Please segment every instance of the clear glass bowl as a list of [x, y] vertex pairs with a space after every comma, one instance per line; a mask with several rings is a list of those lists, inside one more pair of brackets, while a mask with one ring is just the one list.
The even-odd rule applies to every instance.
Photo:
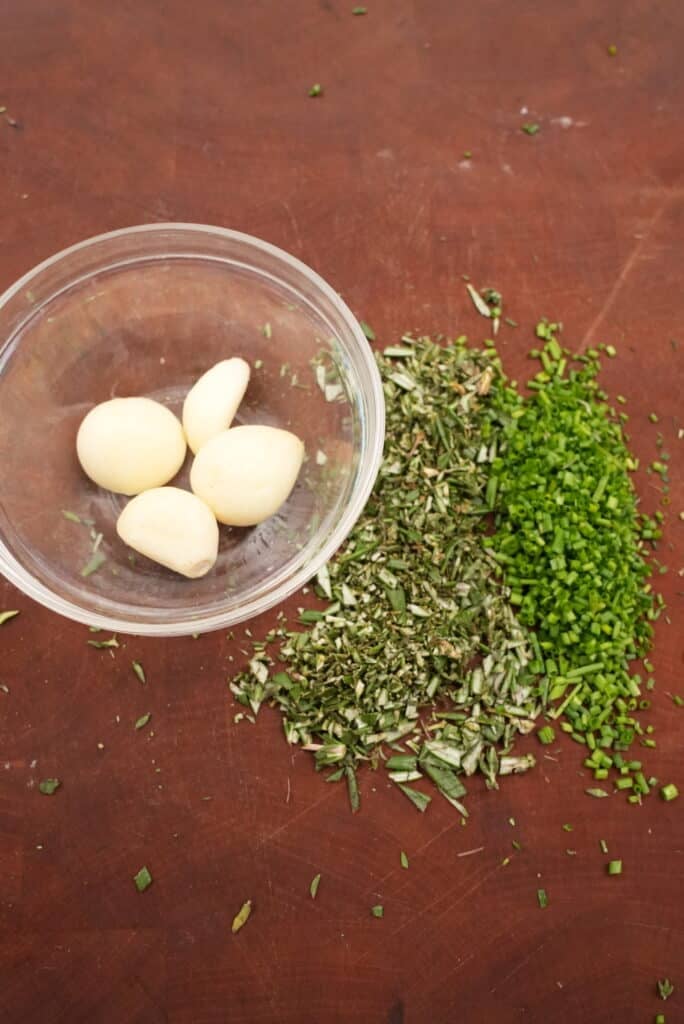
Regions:
[[[384, 433], [384, 404], [380, 379], [370, 347], [353, 315], [329, 285], [302, 263], [266, 242], [222, 228], [188, 224], [153, 224], [112, 232], [64, 250], [25, 275], [0, 298], [0, 571], [26, 594], [62, 615], [103, 629], [146, 635], [181, 635], [221, 628], [248, 619], [288, 597], [308, 581], [341, 545], [364, 507], [380, 465]], [[185, 393], [197, 377], [219, 360], [235, 355], [246, 358], [253, 374], [236, 422], [274, 424], [291, 430], [304, 439], [308, 456], [292, 496], [275, 517], [252, 529], [222, 528], [218, 564], [204, 579], [187, 580], [131, 552], [118, 538], [114, 524], [127, 499], [99, 489], [82, 473], [75, 454], [76, 430], [90, 406], [114, 396], [147, 395], [179, 413]], [[106, 559], [97, 571], [83, 576], [96, 541]], [[189, 457], [173, 484], [188, 487]]]

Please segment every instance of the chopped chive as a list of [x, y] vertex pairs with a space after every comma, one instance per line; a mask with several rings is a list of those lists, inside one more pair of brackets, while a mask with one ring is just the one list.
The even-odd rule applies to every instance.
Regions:
[[74, 513], [68, 510], [62, 510], [62, 514], [65, 519], [71, 522], [78, 524], [82, 523], [81, 517]]
[[245, 924], [250, 917], [252, 906], [251, 900], [247, 900], [242, 906], [234, 918], [232, 923], [231, 930], [233, 934], [237, 933]]
[[548, 745], [554, 742], [555, 738], [555, 730], [549, 725], [545, 725], [537, 731], [537, 737], [540, 743], [544, 745]]
[[584, 789], [586, 794], [596, 798], [604, 798], [609, 796], [609, 793], [605, 790], [599, 787], [597, 787]]
[[134, 883], [138, 892], [142, 893], [152, 884], [152, 877], [149, 869], [144, 865], [133, 877]]
[[672, 782], [661, 787], [660, 793], [663, 800], [667, 802], [674, 800], [679, 796], [678, 788]]
[[57, 778], [48, 778], [39, 782], [39, 790], [42, 795], [53, 795], [61, 785], [61, 781]]
[[619, 875], [622, 873], [622, 860], [611, 860], [607, 866], [607, 871], [610, 876]]
[[406, 853], [402, 850], [400, 854], [400, 861], [402, 869], [409, 869], [409, 861]]
[[99, 548], [93, 552], [88, 560], [81, 570], [81, 576], [86, 578], [98, 571], [106, 560], [106, 556], [102, 550]]
[[310, 895], [312, 899], [315, 899], [317, 894], [321, 878], [321, 874], [319, 873], [315, 875], [310, 884]]
[[539, 888], [537, 891], [537, 896], [539, 907], [544, 910], [548, 905], [548, 899], [547, 894], [545, 889]]
[[139, 662], [134, 660], [132, 663], [132, 668], [134, 673], [139, 680], [143, 685], [146, 684], [146, 678], [144, 670], [142, 664]]
[[320, 83], [316, 83], [310, 87], [308, 94], [310, 97], [314, 98], [322, 95], [323, 89]]
[[371, 908], [371, 913], [373, 917], [378, 918], [382, 918], [384, 914], [384, 907], [381, 905], [376, 905]]

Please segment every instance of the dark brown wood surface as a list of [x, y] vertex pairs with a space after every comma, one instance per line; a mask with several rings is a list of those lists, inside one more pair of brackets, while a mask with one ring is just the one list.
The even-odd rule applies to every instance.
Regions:
[[[671, 621], [658, 624], [653, 712], [658, 746], [648, 757], [648, 771], [683, 788], [684, 713], [665, 694], [684, 690], [682, 623], [684, 544], [681, 429], [684, 338], [684, 153], [682, 143], [684, 8], [676, 2], [561, 0], [367, 0], [368, 15], [352, 17], [353, 0], [116, 0], [4, 0], [0, 22], [1, 102], [17, 126], [0, 117], [0, 287], [66, 245], [110, 229], [162, 219], [214, 223], [253, 233], [285, 248], [321, 272], [386, 343], [408, 328], [484, 335], [459, 275], [500, 288], [519, 328], [501, 333], [507, 366], [521, 374], [537, 316], [562, 318], [567, 343], [613, 342], [621, 354], [604, 369], [605, 386], [628, 397], [634, 448], [650, 462], [659, 428], [672, 454], [673, 502], [662, 557], [672, 568], [662, 581]], [[660, 1010], [670, 1023], [684, 1020], [684, 803], [650, 798], [642, 808], [585, 797], [580, 750], [570, 742], [526, 778], [507, 780], [497, 794], [472, 784], [468, 827], [438, 798], [423, 817], [377, 774], [361, 774], [362, 813], [350, 815], [344, 790], [315, 775], [309, 755], [286, 747], [276, 712], [264, 711], [255, 727], [236, 724], [225, 679], [244, 656], [224, 633], [165, 642], [130, 639], [112, 655], [87, 647], [87, 629], [57, 618], [0, 583], [0, 608], [22, 608], [0, 631], [0, 729], [0, 1021], [10, 1024], [450, 1024], [573, 1022], [648, 1024]], [[248, 926], [233, 937], [230, 921], [247, 897], [255, 904]], [[607, 878], [600, 838], [625, 865], [621, 878]], [[666, 1005], [656, 998], [656, 979], [669, 976], [677, 989]], [[64, 781], [55, 797], [40, 796], [36, 782], [51, 775]], [[144, 863], [155, 883], [139, 895], [130, 879]], [[145, 690], [130, 670], [133, 657], [143, 662], [149, 679]], [[646, 508], [654, 508], [655, 494], [644, 474], [639, 481]], [[148, 710], [152, 727], [136, 733], [132, 722]], [[321, 872], [319, 896], [312, 902], [308, 884]], [[537, 888], [548, 890], [549, 908], [537, 907]], [[541, 125], [534, 137], [519, 130], [526, 120]], [[524, 848], [504, 865], [515, 837]], [[369, 914], [375, 902], [386, 907], [382, 921]], [[314, 81], [325, 87], [317, 100], [307, 95]]]

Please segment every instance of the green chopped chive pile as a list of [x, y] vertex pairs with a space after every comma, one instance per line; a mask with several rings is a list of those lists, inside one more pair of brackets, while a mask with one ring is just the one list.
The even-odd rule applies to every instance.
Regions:
[[[630, 475], [638, 466], [625, 444], [622, 422], [598, 384], [599, 349], [575, 357], [558, 341], [559, 325], [543, 320], [535, 331], [543, 346], [530, 354], [542, 364], [524, 397], [507, 381], [494, 346], [469, 350], [463, 337], [453, 341], [408, 335], [376, 356], [386, 400], [387, 424], [384, 459], [370, 502], [338, 555], [317, 575], [316, 592], [326, 606], [300, 611], [300, 628], [277, 627], [256, 647], [248, 668], [230, 682], [235, 698], [256, 716], [264, 700], [281, 709], [286, 740], [313, 752], [317, 770], [331, 769], [326, 781], [346, 781], [353, 811], [360, 803], [356, 771], [360, 763], [383, 764], [391, 781], [423, 813], [432, 799], [421, 787], [426, 780], [465, 817], [466, 778], [479, 770], [493, 789], [500, 776], [531, 769], [536, 758], [512, 752], [516, 738], [532, 731], [542, 713], [587, 750], [584, 765], [603, 786], [586, 786], [586, 794], [603, 799], [623, 790], [630, 803], [640, 803], [658, 781], [645, 778], [641, 762], [624, 756], [634, 742], [653, 748], [652, 726], [643, 726], [638, 715], [651, 705], [642, 692], [653, 688], [629, 664], [647, 654], [663, 603], [650, 584], [648, 556], [661, 535], [662, 514], [642, 516]], [[502, 297], [490, 288], [481, 294], [469, 289], [488, 317], [500, 317]], [[546, 722], [535, 733], [542, 746], [555, 742], [555, 728]], [[660, 788], [665, 802], [679, 796], [673, 783]]]

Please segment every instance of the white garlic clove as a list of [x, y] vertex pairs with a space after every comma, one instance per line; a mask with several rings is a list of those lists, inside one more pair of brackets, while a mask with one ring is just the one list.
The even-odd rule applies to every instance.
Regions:
[[117, 533], [124, 542], [139, 553], [188, 578], [197, 578], [205, 575], [215, 564], [218, 554], [219, 532], [216, 520], [210, 508], [199, 498], [188, 491], [173, 487], [162, 487], [145, 491], [132, 499], [121, 512], [117, 522]]
[[288, 498], [294, 486], [304, 458], [304, 445], [300, 439], [288, 431], [268, 426], [247, 425], [233, 428], [218, 435], [204, 445], [196, 456], [191, 471], [191, 486], [194, 492], [207, 503], [221, 523], [237, 526], [256, 525], [273, 515]]
[[78, 458], [83, 469], [90, 479], [103, 488], [126, 495], [134, 495], [151, 488], [162, 486], [175, 476], [184, 461], [186, 450], [185, 438], [180, 422], [169, 409], [157, 402], [144, 397], [113, 398], [96, 406], [86, 415], [79, 428], [76, 442]]
[[219, 433], [228, 429], [244, 396], [250, 378], [250, 368], [247, 362], [240, 358], [232, 358], [218, 363], [201, 376], [187, 394], [183, 408], [183, 426], [188, 444], [195, 455], [204, 444]]

